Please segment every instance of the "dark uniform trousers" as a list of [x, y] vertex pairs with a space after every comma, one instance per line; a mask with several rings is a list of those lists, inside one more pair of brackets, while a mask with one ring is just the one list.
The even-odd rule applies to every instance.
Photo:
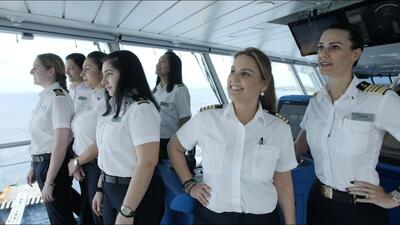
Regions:
[[160, 143], [159, 156], [159, 163], [162, 163], [162, 160], [167, 159], [169, 159], [167, 151], [167, 145], [170, 139], [160, 139]]
[[[55, 185], [54, 187], [53, 194], [54, 201], [45, 203], [45, 204], [50, 221], [51, 224], [76, 224], [73, 214], [71, 201], [72, 193], [72, 178], [68, 176], [68, 171], [67, 160], [64, 161], [54, 181]], [[36, 180], [37, 180], [40, 190], [44, 189], [43, 188], [50, 163], [50, 160], [46, 160], [41, 162], [33, 162], [32, 164]]]
[[[159, 224], [163, 216], [164, 212], [164, 199], [165, 191], [163, 183], [156, 169], [155, 171], [148, 188], [142, 200], [136, 210], [136, 214], [134, 220], [134, 224]], [[103, 215], [103, 224], [114, 224], [126, 194], [129, 184], [118, 184], [106, 182], [103, 182], [103, 189], [104, 193], [103, 198], [103, 205], [102, 209]]]
[[102, 225], [103, 221], [102, 217], [98, 217], [92, 210], [92, 203], [94, 196], [96, 192], [97, 184], [100, 174], [100, 170], [97, 164], [96, 159], [82, 166], [85, 174], [85, 179], [80, 183], [81, 193], [81, 203], [80, 220], [80, 224], [89, 224]]
[[241, 213], [229, 212], [217, 213], [213, 211], [208, 209], [199, 203], [198, 203], [195, 211], [194, 224], [199, 224], [203, 225], [210, 224], [226, 224], [226, 225], [230, 224], [234, 225], [238, 224], [242, 225], [243, 224], [280, 224], [280, 220], [277, 208], [270, 213], [264, 214], [255, 214]]
[[329, 199], [322, 196], [320, 188], [320, 181], [315, 181], [310, 191], [308, 202], [307, 217], [307, 224], [388, 224], [388, 210], [373, 204], [365, 203], [355, 203], [345, 202]]

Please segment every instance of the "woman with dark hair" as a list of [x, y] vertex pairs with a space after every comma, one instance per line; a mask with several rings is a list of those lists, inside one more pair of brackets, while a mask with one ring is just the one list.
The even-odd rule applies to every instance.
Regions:
[[104, 86], [101, 84], [102, 76], [102, 60], [106, 55], [104, 52], [94, 51], [88, 55], [83, 64], [83, 70], [81, 74], [84, 84], [88, 87], [92, 89], [87, 103], [80, 112], [75, 113], [74, 117], [71, 123], [71, 127], [74, 137], [73, 150], [75, 157], [71, 159], [68, 165], [69, 169], [69, 175], [73, 177], [80, 182], [81, 196], [81, 204], [80, 221], [85, 221], [85, 224], [102, 224], [102, 218], [97, 216], [92, 212], [91, 207], [94, 196], [96, 192], [97, 183], [100, 175], [100, 170], [97, 164], [97, 158], [98, 152], [96, 142], [96, 135], [97, 115], [99, 110], [105, 102], [105, 97], [106, 95]]
[[36, 180], [42, 193], [42, 198], [45, 204], [51, 224], [76, 224], [72, 211], [72, 207], [70, 201], [72, 180], [68, 175], [67, 159], [66, 156], [68, 146], [72, 139], [70, 132], [70, 125], [74, 110], [72, 101], [67, 91], [65, 71], [64, 63], [60, 57], [54, 54], [48, 53], [38, 55], [34, 62], [31, 72], [34, 78], [34, 83], [43, 87], [44, 90], [39, 94], [40, 99], [33, 112], [29, 128], [32, 140], [29, 151], [32, 157], [32, 161], [31, 168], [27, 177], [27, 181], [31, 186]]
[[[199, 201], [195, 214], [195, 224], [280, 224], [277, 208], [278, 201], [286, 224], [295, 224], [294, 198], [291, 171], [297, 164], [294, 152], [292, 134], [286, 119], [275, 113], [275, 90], [270, 61], [264, 53], [255, 48], [248, 48], [235, 54], [230, 74], [227, 81], [228, 93], [232, 102], [227, 105], [215, 105], [202, 108], [200, 112], [179, 129], [168, 145], [168, 153], [174, 168], [181, 180], [185, 191], [191, 196]], [[203, 183], [194, 180], [186, 164], [184, 156], [185, 149], [191, 149], [197, 144], [202, 148]]]
[[173, 51], [167, 51], [164, 55], [160, 57], [159, 61], [156, 66], [156, 72], [157, 76], [156, 86], [153, 91], [155, 99], [156, 99], [160, 106], [161, 123], [160, 138], [160, 160], [168, 158], [167, 151], [167, 144], [172, 136], [183, 124], [189, 120], [191, 116], [190, 103], [190, 97], [188, 89], [182, 82], [182, 64], [180, 59]]
[[86, 58], [83, 54], [79, 53], [71, 53], [66, 58], [66, 72], [65, 72], [69, 79], [71, 83], [69, 89], [70, 87], [70, 95], [73, 101], [75, 112], [79, 112], [86, 105], [89, 100], [90, 88], [85, 85], [82, 79], [81, 74], [83, 68], [83, 64]]
[[155, 169], [158, 161], [159, 147], [160, 117], [157, 104], [148, 85], [142, 66], [137, 56], [128, 51], [117, 51], [107, 55], [103, 61], [103, 78], [102, 83], [110, 95], [106, 98], [106, 106], [99, 112], [106, 112], [99, 117], [96, 130], [96, 140], [99, 153], [98, 158], [98, 164], [102, 172], [98, 184], [97, 192], [93, 201], [93, 209], [98, 216], [102, 212], [104, 224], [159, 224], [164, 213], [164, 192], [162, 180]]
[[400, 141], [400, 123], [397, 117], [400, 110], [400, 98], [386, 86], [372, 85], [364, 81], [359, 80], [353, 73], [353, 67], [357, 64], [363, 49], [363, 40], [360, 29], [356, 24], [338, 23], [332, 25], [322, 33], [318, 46], [318, 65], [321, 73], [328, 77], [327, 84], [311, 99], [301, 125], [302, 129], [295, 142], [296, 154], [300, 155], [310, 148], [314, 160], [317, 179], [311, 189], [308, 202], [308, 211], [307, 224], [388, 224], [388, 211], [384, 208], [390, 208], [400, 204], [379, 186], [380, 181], [376, 168], [383, 139], [385, 133], [389, 132]]

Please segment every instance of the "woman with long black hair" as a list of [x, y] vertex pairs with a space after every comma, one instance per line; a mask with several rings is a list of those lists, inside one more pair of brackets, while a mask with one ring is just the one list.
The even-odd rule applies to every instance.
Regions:
[[148, 85], [141, 63], [137, 56], [128, 51], [117, 51], [107, 55], [103, 61], [103, 78], [102, 83], [105, 87], [109, 95], [106, 99], [106, 105], [100, 112], [104, 113], [99, 116], [96, 131], [96, 141], [99, 152], [98, 163], [102, 173], [98, 182], [98, 189], [93, 202], [93, 209], [98, 216], [102, 212], [104, 224], [159, 224], [164, 213], [164, 192], [162, 180], [155, 169], [158, 161], [160, 130], [160, 117], [157, 104]]

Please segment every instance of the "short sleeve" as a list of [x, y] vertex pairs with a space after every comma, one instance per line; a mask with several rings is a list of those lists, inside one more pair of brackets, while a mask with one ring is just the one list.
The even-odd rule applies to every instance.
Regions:
[[400, 121], [399, 117], [400, 113], [400, 98], [396, 93], [392, 91], [388, 91], [384, 96], [382, 101], [377, 112], [376, 119], [376, 124], [378, 128], [385, 130], [388, 132], [398, 140], [400, 141]]
[[53, 129], [64, 128], [69, 128], [71, 127], [71, 123], [74, 113], [74, 105], [73, 107], [72, 101], [69, 96], [54, 96], [52, 100], [52, 105], [51, 116], [53, 127]]
[[177, 131], [176, 135], [182, 146], [187, 150], [191, 149], [196, 145], [197, 145], [199, 138], [200, 133], [201, 135], [201, 130], [199, 121], [200, 119], [201, 113], [198, 113], [197, 115], [193, 117], [187, 122]]
[[154, 142], [160, 142], [160, 124], [161, 120], [160, 115], [153, 103], [139, 103], [139, 104], [132, 106], [135, 107], [130, 113], [128, 123], [129, 130], [132, 141], [135, 146], [147, 143]]
[[311, 111], [312, 103], [312, 99], [310, 99], [310, 101], [308, 105], [304, 114], [304, 116], [300, 124], [300, 127], [304, 130], [308, 130], [305, 128], [307, 128], [309, 117], [309, 112]]
[[280, 156], [276, 169], [277, 172], [283, 172], [291, 170], [297, 167], [298, 164], [296, 159], [293, 140], [292, 134], [289, 126], [287, 125], [285, 129], [286, 136], [282, 141], [282, 145], [280, 151]]
[[176, 107], [178, 115], [178, 118], [181, 119], [185, 117], [189, 117], [191, 116], [190, 101], [190, 95], [188, 90], [186, 86], [180, 86], [182, 87], [177, 87], [176, 100]]

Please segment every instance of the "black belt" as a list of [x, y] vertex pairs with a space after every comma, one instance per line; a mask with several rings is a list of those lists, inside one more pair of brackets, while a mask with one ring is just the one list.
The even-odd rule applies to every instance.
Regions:
[[317, 179], [317, 186], [320, 191], [320, 192], [323, 197], [337, 201], [344, 202], [348, 203], [355, 204], [357, 203], [357, 199], [362, 199], [366, 197], [364, 196], [350, 194], [347, 192], [337, 190], [331, 187], [324, 184]]
[[101, 171], [101, 177], [104, 182], [115, 184], [122, 184], [126, 185], [130, 183], [131, 177], [121, 177], [108, 175]]
[[42, 162], [50, 160], [51, 156], [51, 153], [46, 153], [48, 154], [35, 155], [31, 155], [32, 159], [32, 162], [38, 163], [36, 162]]

